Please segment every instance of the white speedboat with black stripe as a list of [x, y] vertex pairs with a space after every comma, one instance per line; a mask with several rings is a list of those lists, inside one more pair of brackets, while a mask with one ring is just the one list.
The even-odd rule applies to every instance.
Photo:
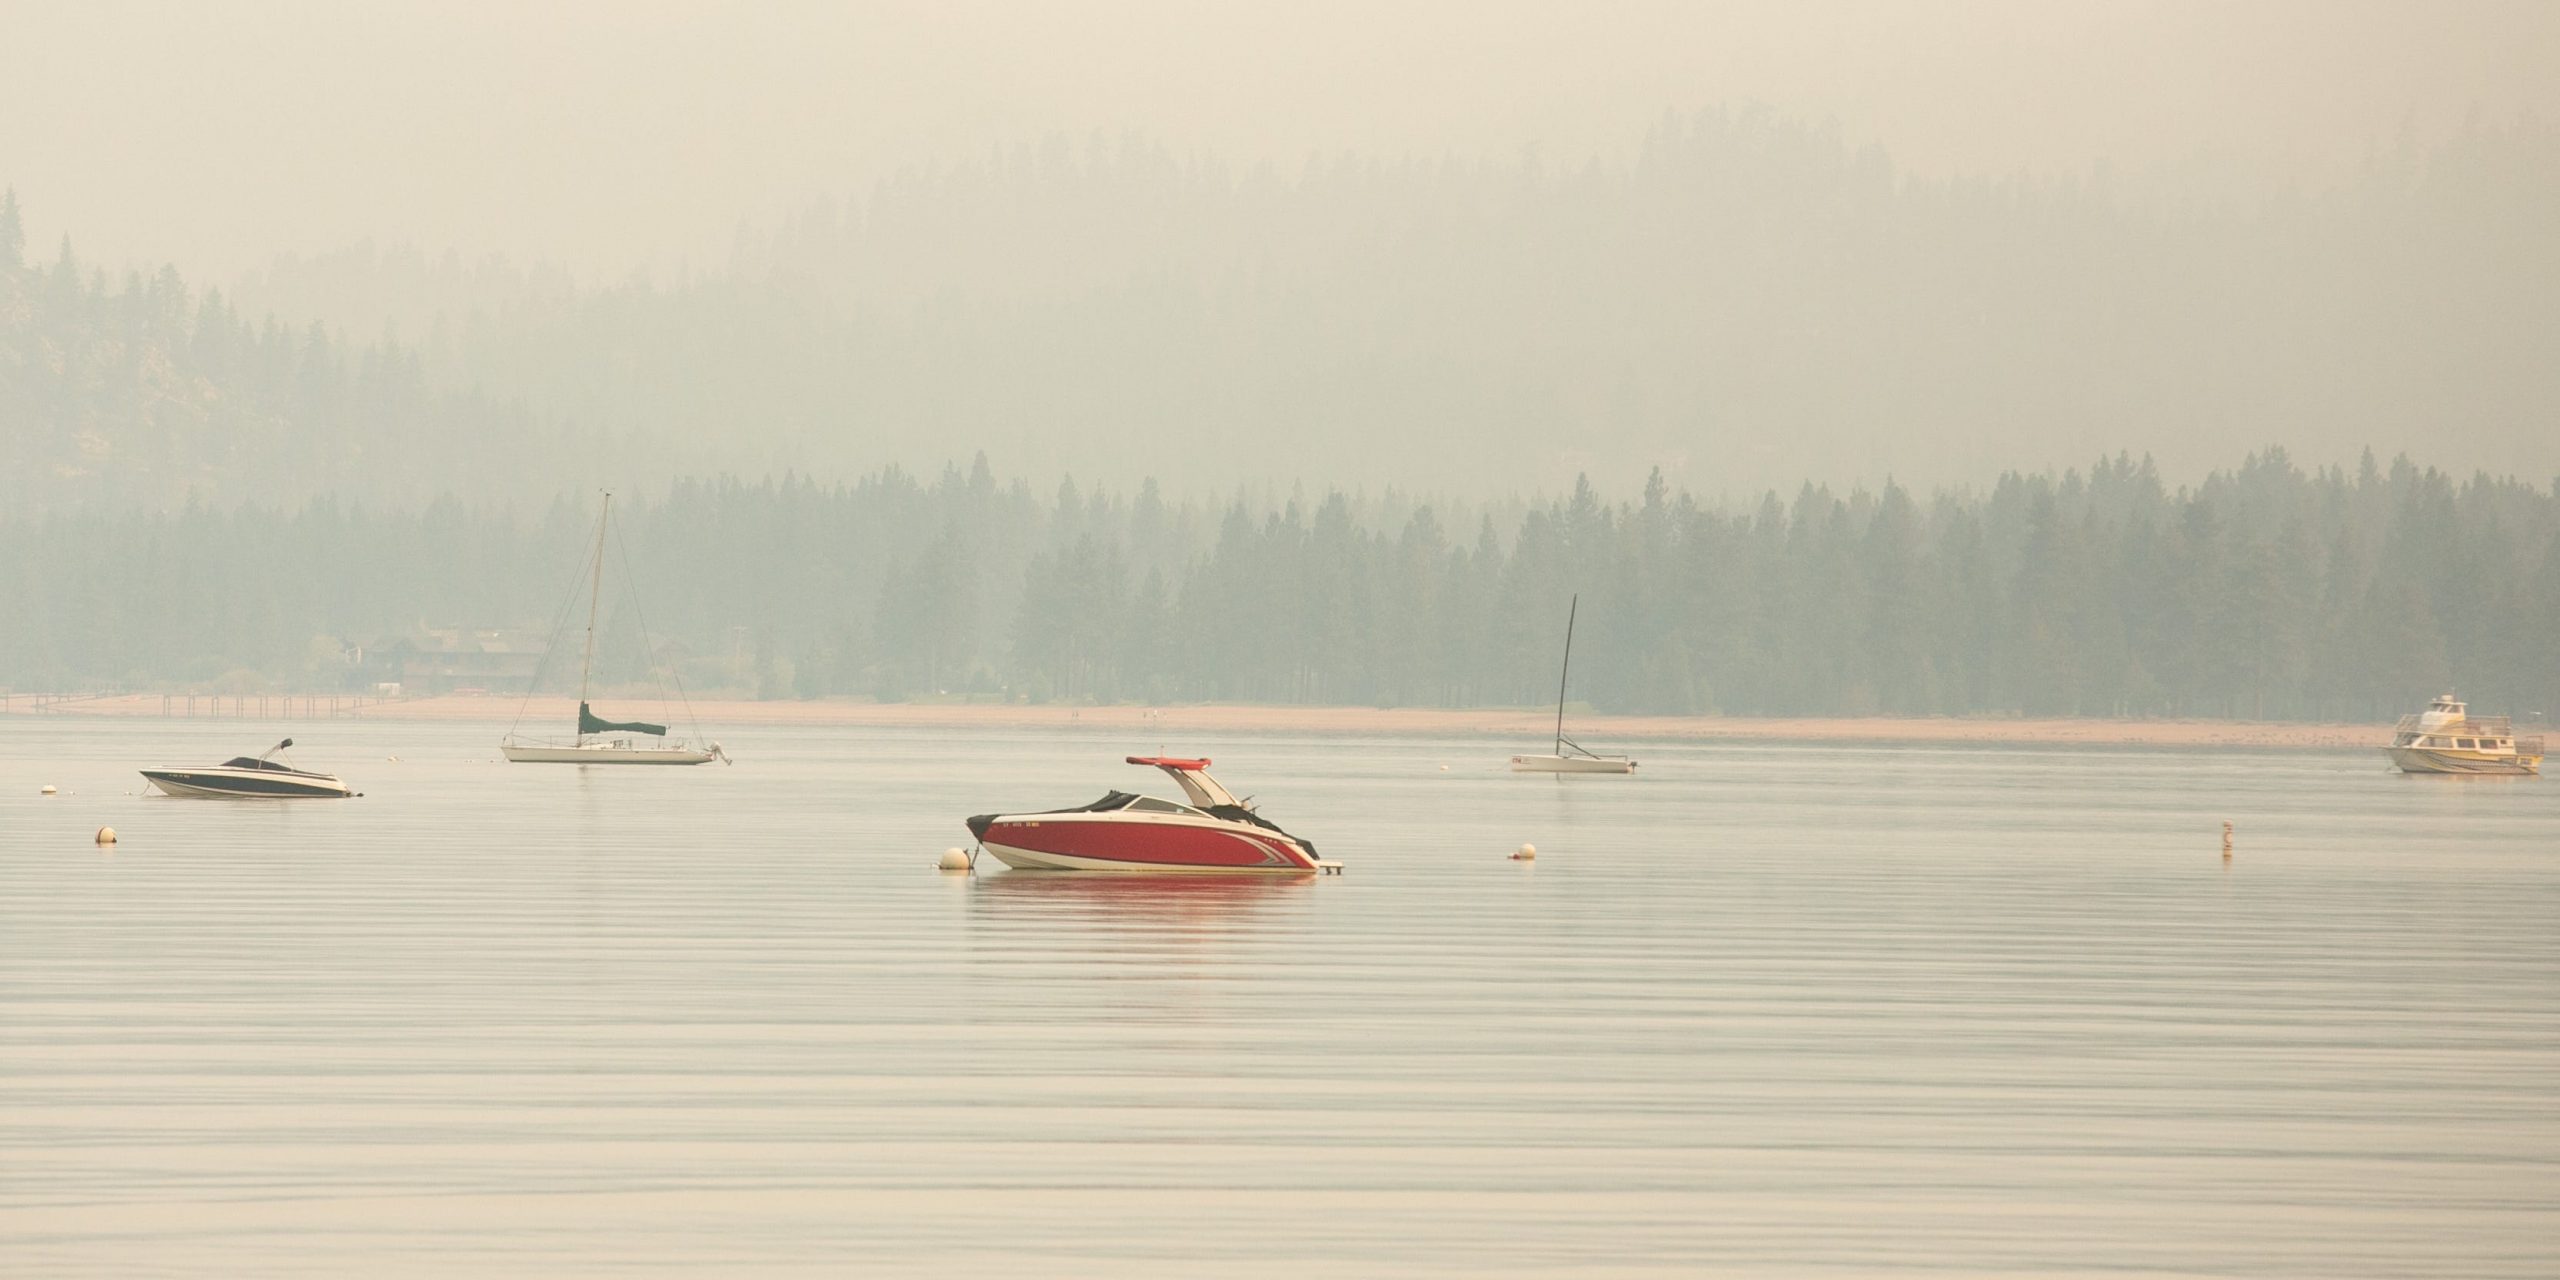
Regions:
[[152, 785], [171, 796], [198, 798], [275, 799], [298, 798], [347, 798], [355, 794], [337, 776], [297, 769], [269, 758], [294, 744], [287, 738], [259, 757], [235, 757], [220, 765], [197, 768], [152, 769], [139, 771]]

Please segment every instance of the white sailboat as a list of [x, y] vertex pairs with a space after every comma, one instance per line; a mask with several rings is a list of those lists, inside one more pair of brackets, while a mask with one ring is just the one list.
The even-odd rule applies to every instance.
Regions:
[[[681, 740], [670, 740], [666, 725], [635, 721], [614, 723], [596, 716], [588, 703], [611, 495], [606, 492], [595, 548], [575, 736], [569, 740], [524, 738], [511, 729], [500, 745], [509, 762], [635, 765], [696, 765], [727, 757], [717, 742], [698, 747]], [[639, 737], [655, 737], [655, 744], [642, 744]], [[534, 694], [528, 689], [527, 705]]]
[[1559, 691], [1554, 750], [1552, 754], [1511, 756], [1511, 767], [1515, 772], [1626, 774], [1634, 770], [1636, 762], [1626, 755], [1607, 755], [1590, 752], [1565, 734], [1563, 724], [1570, 665], [1570, 650], [1578, 602], [1578, 592], [1570, 605]]

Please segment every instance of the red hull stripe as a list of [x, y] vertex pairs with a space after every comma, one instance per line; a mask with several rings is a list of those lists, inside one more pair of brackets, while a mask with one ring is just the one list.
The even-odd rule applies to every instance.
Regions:
[[1145, 865], [1247, 868], [1262, 867], [1313, 868], [1312, 859], [1276, 839], [1236, 832], [1168, 824], [1007, 821], [991, 825], [983, 840], [1033, 852]]

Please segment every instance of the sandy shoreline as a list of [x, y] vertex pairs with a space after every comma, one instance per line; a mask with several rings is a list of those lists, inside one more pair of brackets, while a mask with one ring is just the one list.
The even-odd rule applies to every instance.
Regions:
[[[713, 738], [761, 725], [975, 729], [1075, 729], [1123, 731], [1149, 745], [1177, 741], [1187, 734], [1269, 733], [1356, 737], [1481, 737], [1514, 741], [1526, 750], [1543, 744], [1554, 729], [1552, 710], [1186, 705], [1158, 707], [800, 701], [700, 700], [692, 708]], [[2389, 726], [2361, 724], [2093, 718], [1632, 716], [1576, 714], [1570, 724], [1577, 738], [1599, 749], [1645, 742], [1733, 740], [2041, 745], [2229, 746], [2310, 749], [2377, 748], [2389, 740]], [[505, 698], [456, 696], [376, 701], [315, 697], [196, 697], [196, 715], [282, 720], [342, 718], [506, 724], [516, 720], [519, 703]], [[152, 694], [48, 699], [20, 693], [0, 707], [5, 716], [137, 716], [184, 715], [185, 699]], [[565, 725], [574, 718], [574, 700], [539, 700], [527, 711], [526, 722]], [[613, 704], [611, 713], [645, 715], [650, 709]]]

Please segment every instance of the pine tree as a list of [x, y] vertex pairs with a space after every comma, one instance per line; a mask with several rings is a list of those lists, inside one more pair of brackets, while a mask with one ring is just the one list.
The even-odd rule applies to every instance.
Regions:
[[0, 278], [14, 277], [22, 268], [24, 263], [25, 234], [18, 200], [13, 187], [0, 191]]

